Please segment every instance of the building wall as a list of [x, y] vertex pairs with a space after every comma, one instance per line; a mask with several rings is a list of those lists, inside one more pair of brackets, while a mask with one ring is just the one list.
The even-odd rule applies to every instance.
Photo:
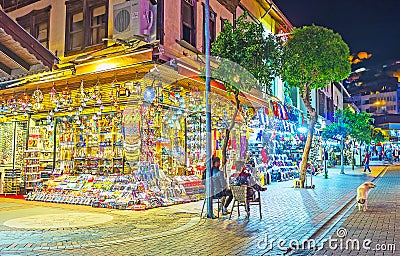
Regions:
[[384, 113], [394, 114], [398, 113], [397, 92], [395, 91], [391, 91], [393, 92], [386, 92], [382, 93], [365, 95], [361, 96], [361, 102], [360, 109], [361, 111], [365, 111], [372, 114], [386, 114]]
[[[203, 16], [204, 10], [205, 0], [194, 0], [195, 9], [196, 45], [197, 52], [187, 47], [184, 47], [176, 42], [182, 39], [182, 0], [164, 0], [164, 38], [162, 59], [167, 61], [173, 58], [190, 57], [197, 58], [200, 52], [204, 52], [204, 20]], [[66, 5], [67, 0], [42, 0], [33, 4], [15, 10], [8, 13], [13, 19], [24, 16], [34, 10], [39, 10], [51, 6], [50, 15], [49, 40], [49, 50], [62, 59], [64, 57], [66, 45], [65, 43], [66, 25]], [[259, 20], [267, 31], [265, 33], [275, 33], [279, 24], [271, 15], [271, 13], [266, 14], [267, 10], [265, 9], [268, 5], [264, 3], [264, 7], [259, 3], [263, 1], [246, 0], [242, 0], [236, 10], [235, 15], [216, 0], [210, 0], [210, 7], [216, 15], [215, 19], [216, 27], [216, 35], [218, 35], [222, 29], [222, 24], [221, 19], [226, 19], [233, 23], [234, 18], [239, 16], [245, 11], [249, 12], [249, 19], [255, 21]], [[108, 19], [108, 38], [112, 39], [113, 33], [113, 5], [125, 2], [125, 0], [109, 0]], [[272, 86], [273, 95], [283, 101], [285, 100], [284, 91], [284, 83], [280, 78], [276, 78]], [[286, 24], [290, 27], [292, 25]]]
[[333, 86], [332, 98], [334, 107], [334, 111], [339, 110], [337, 109], [343, 110], [343, 95], [340, 89], [335, 86]]
[[9, 16], [14, 19], [24, 16], [28, 14], [34, 10], [40, 10], [45, 8], [51, 5], [50, 16], [50, 20], [49, 43], [49, 50], [58, 56], [62, 56], [64, 52], [65, 40], [65, 22], [66, 18], [65, 14], [65, 4], [66, 0], [59, 0], [55, 1], [49, 0], [42, 0], [8, 13]]

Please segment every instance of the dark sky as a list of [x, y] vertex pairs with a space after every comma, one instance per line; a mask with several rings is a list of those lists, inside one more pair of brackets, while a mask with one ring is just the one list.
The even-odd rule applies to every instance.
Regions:
[[349, 46], [351, 54], [357, 53], [361, 51], [365, 51], [372, 54], [371, 58], [357, 65], [364, 65], [368, 67], [389, 64], [395, 60], [400, 60], [400, 0], [272, 0], [295, 27], [299, 27], [312, 24], [323, 26], [329, 28], [342, 35], [342, 37]]

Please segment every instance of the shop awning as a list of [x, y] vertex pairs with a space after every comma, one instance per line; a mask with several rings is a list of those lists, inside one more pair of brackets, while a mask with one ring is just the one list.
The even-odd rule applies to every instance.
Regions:
[[22, 77], [44, 71], [50, 70], [58, 58], [47, 49], [12, 19], [2, 10], [0, 8], [0, 83], [2, 82], [16, 80]]

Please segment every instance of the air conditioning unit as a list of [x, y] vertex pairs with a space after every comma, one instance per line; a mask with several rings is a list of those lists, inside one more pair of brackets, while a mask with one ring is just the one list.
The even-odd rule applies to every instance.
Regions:
[[154, 22], [154, 13], [151, 9], [151, 6], [149, 0], [133, 0], [115, 5], [113, 7], [113, 39], [120, 39], [124, 40], [139, 39], [146, 41], [148, 41]]

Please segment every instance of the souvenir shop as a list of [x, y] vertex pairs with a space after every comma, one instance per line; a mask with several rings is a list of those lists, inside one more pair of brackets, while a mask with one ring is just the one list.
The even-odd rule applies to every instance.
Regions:
[[249, 150], [252, 156], [253, 161], [262, 184], [267, 184], [273, 181], [280, 181], [297, 178], [299, 174], [299, 162], [301, 161], [302, 153], [306, 139], [306, 131], [303, 127], [304, 119], [301, 112], [292, 106], [281, 104], [280, 102], [271, 100], [267, 107], [261, 108], [257, 111], [249, 126], [252, 131], [249, 141]]
[[[20, 94], [3, 95], [0, 99], [1, 107], [0, 111], [1, 117], [0, 129], [1, 181], [0, 194], [24, 194], [27, 200], [78, 204], [123, 209], [136, 209], [140, 210], [179, 203], [195, 201], [204, 196], [205, 188], [201, 183], [201, 174], [205, 167], [205, 114], [204, 93], [194, 89], [196, 81], [181, 80], [172, 82], [161, 79], [159, 75], [130, 80], [115, 74], [113, 80], [98, 78], [92, 81], [66, 79], [63, 84], [54, 84], [48, 88], [26, 90]], [[213, 152], [220, 156], [223, 142], [223, 129], [230, 121], [234, 111], [226, 106], [229, 102], [225, 97], [218, 98], [212, 106]], [[246, 152], [246, 130], [242, 135], [238, 124], [229, 143], [228, 156], [232, 159]], [[244, 121], [243, 117], [239, 113], [237, 123]], [[249, 113], [253, 110], [249, 108], [245, 111]]]

